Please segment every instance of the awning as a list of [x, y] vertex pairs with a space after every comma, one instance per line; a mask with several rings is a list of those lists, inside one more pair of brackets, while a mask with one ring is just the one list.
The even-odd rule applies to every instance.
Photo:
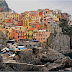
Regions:
[[32, 40], [32, 41], [36, 42], [40, 42], [37, 40]]

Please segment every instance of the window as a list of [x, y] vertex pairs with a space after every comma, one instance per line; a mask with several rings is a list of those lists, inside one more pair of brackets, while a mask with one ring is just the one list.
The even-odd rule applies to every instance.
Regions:
[[47, 11], [46, 12], [47, 14]]
[[19, 36], [18, 37], [19, 39]]
[[48, 23], [50, 23], [49, 21]]
[[19, 32], [18, 35], [19, 37]]
[[42, 38], [41, 39], [42, 41]]
[[21, 32], [22, 34], [22, 31]]
[[17, 34], [17, 29], [16, 32]]
[[21, 31], [21, 26], [20, 29]]
[[26, 46], [27, 48], [27, 45]]
[[30, 46], [31, 48], [31, 45]]
[[21, 36], [22, 38], [22, 34], [21, 32]]
[[6, 29], [8, 29], [7, 27]]
[[45, 41], [45, 38], [44, 39]]
[[14, 36], [13, 39], [15, 39]]

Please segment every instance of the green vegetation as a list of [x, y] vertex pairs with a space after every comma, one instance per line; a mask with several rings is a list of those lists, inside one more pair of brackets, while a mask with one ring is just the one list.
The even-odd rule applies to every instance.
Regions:
[[60, 20], [60, 25], [59, 25], [62, 29], [63, 34], [69, 35], [70, 29], [70, 27], [68, 25], [68, 21], [63, 19]]
[[60, 27], [62, 28], [63, 34], [68, 35], [70, 38], [70, 46], [72, 50], [72, 26], [68, 26], [68, 21], [63, 19], [61, 20], [60, 21]]

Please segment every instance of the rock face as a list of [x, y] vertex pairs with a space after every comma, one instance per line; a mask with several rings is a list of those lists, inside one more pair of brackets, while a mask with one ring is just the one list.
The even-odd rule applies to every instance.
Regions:
[[4, 48], [3, 47], [3, 45], [6, 45], [6, 36], [2, 33], [4, 32], [0, 31], [0, 49]]
[[6, 37], [2, 31], [0, 31], [0, 44], [4, 44], [6, 41]]
[[53, 49], [59, 52], [64, 53], [68, 53], [70, 50], [70, 37], [68, 35], [64, 35], [61, 33], [57, 33], [55, 37], [53, 37], [53, 40], [52, 40], [50, 45], [49, 46]]
[[8, 11], [10, 10], [5, 0], [0, 0], [0, 10], [1, 12]]
[[70, 38], [70, 47], [72, 50], [72, 35]]
[[0, 62], [3, 62], [3, 60], [0, 54]]
[[58, 52], [53, 49], [48, 49], [48, 52], [44, 54], [42, 54], [41, 59], [41, 61], [48, 62], [55, 62], [53, 61], [57, 60], [61, 59], [65, 57], [64, 55]]
[[28, 63], [31, 62], [32, 58], [32, 49], [31, 51], [25, 50], [26, 51], [21, 51], [19, 54], [19, 58], [15, 60], [18, 62], [24, 63]]
[[[0, 63], [0, 71], [54, 71], [65, 70], [63, 69], [72, 67], [72, 60], [68, 57], [66, 57], [62, 54], [57, 51], [56, 51], [53, 49], [49, 48], [46, 52], [42, 53], [41, 52], [38, 56], [37, 54], [38, 57], [37, 57], [33, 59], [32, 59], [32, 52], [27, 51], [23, 51], [18, 54], [21, 56], [18, 60], [17, 58], [18, 61], [15, 63]], [[43, 65], [43, 64], [38, 65], [40, 61], [41, 63], [42, 61], [47, 62], [47, 63]], [[29, 64], [29, 62], [31, 62], [34, 64]], [[33, 55], [35, 56], [37, 55]], [[33, 62], [31, 61], [33, 60]]]

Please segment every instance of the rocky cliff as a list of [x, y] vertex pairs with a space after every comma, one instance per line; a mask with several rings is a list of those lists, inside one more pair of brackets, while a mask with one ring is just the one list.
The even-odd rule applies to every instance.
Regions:
[[48, 42], [47, 43], [49, 47], [61, 53], [65, 53], [63, 54], [70, 52], [70, 37], [67, 35], [65, 35], [61, 33], [57, 33], [56, 36], [52, 35], [50, 35], [49, 39], [48, 37]]
[[11, 10], [10, 9], [8, 6], [8, 5], [5, 0], [0, 0], [0, 12], [3, 12]]
[[0, 49], [2, 49], [5, 44], [6, 46], [6, 37], [2, 31], [0, 31]]

